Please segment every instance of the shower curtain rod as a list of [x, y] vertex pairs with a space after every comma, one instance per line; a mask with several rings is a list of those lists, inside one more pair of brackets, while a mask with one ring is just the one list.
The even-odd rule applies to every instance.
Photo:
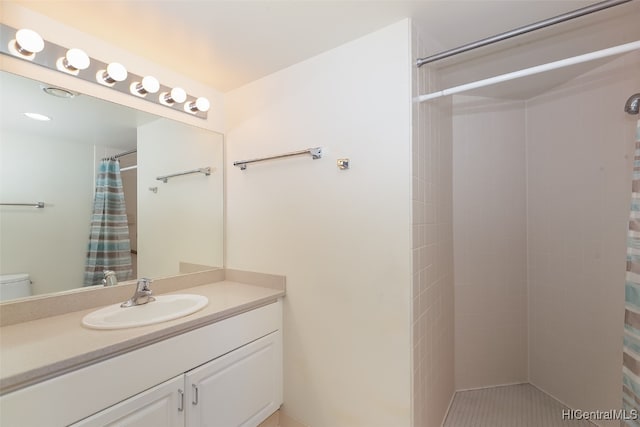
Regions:
[[508, 73], [477, 81], [434, 92], [416, 97], [417, 102], [423, 102], [439, 98], [445, 96], [463, 92], [474, 89], [480, 88], [507, 81], [573, 65], [594, 60], [599, 59], [640, 49], [640, 40], [577, 56]]
[[607, 0], [595, 4], [531, 24], [470, 43], [423, 58], [417, 58], [416, 63], [417, 67], [462, 53], [492, 44], [501, 41], [553, 25], [577, 18], [612, 7], [617, 6], [633, 0]]
[[127, 151], [111, 156], [103, 158], [102, 160], [110, 160], [110, 159], [114, 160], [120, 157], [126, 156], [127, 155], [132, 154], [137, 152], [137, 149], [134, 149]]

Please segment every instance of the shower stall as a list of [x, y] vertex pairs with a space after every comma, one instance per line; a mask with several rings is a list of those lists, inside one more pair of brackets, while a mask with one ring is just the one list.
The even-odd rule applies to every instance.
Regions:
[[[609, 411], [622, 409], [623, 334], [625, 319], [625, 282], [631, 185], [640, 98], [640, 52], [635, 44], [627, 51], [601, 58], [587, 66], [561, 71], [551, 68], [548, 74], [526, 73], [513, 81], [499, 80], [470, 92], [422, 90], [418, 99], [426, 104], [451, 94], [453, 167], [454, 367], [456, 392], [445, 427], [542, 426], [583, 425], [620, 426]], [[441, 78], [480, 63], [478, 54], [467, 63], [463, 61], [431, 69], [424, 85], [429, 90], [435, 75]], [[501, 51], [495, 49], [489, 54], [499, 62]]]
[[640, 57], [634, 53], [614, 60], [549, 91], [524, 100], [509, 100], [486, 97], [459, 96], [453, 100], [455, 323], [456, 390], [462, 390], [528, 382], [570, 408], [586, 411], [620, 409], [622, 400], [622, 338], [624, 322], [626, 243], [637, 118], [622, 111], [625, 101], [640, 85]]

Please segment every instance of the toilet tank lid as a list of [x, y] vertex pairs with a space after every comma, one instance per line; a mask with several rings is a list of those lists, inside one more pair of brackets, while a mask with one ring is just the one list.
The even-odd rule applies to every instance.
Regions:
[[18, 274], [14, 274], [0, 275], [0, 284], [5, 284], [26, 281], [24, 280], [29, 280], [29, 274], [25, 273], [16, 273]]

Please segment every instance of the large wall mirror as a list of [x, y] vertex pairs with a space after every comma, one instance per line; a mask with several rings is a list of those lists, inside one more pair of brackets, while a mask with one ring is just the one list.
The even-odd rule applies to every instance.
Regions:
[[[131, 257], [131, 279], [139, 277], [162, 277], [223, 266], [223, 135], [84, 95], [70, 92], [0, 70], [1, 107], [0, 135], [0, 276], [28, 273], [33, 294], [48, 294], [85, 286], [89, 243], [95, 236], [97, 185], [104, 176], [99, 175], [104, 159], [117, 158], [126, 209], [124, 213]], [[25, 116], [26, 111], [50, 116], [51, 121], [36, 121]], [[44, 202], [44, 208], [11, 204]], [[108, 238], [101, 245], [121, 245]], [[165, 182], [156, 178], [176, 174]], [[210, 167], [210, 175], [196, 171]], [[112, 218], [105, 214], [107, 227]]]

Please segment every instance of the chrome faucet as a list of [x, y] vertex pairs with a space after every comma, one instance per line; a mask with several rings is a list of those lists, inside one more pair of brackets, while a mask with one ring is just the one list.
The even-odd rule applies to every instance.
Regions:
[[146, 304], [146, 303], [154, 301], [156, 299], [152, 296], [152, 291], [149, 286], [152, 282], [152, 280], [148, 278], [142, 278], [137, 281], [137, 285], [133, 297], [126, 301], [121, 304], [121, 307], [129, 307]]
[[103, 275], [104, 273], [104, 277], [102, 281], [103, 286], [111, 286], [116, 285], [118, 284], [117, 277], [115, 271], [109, 270], [104, 270]]

